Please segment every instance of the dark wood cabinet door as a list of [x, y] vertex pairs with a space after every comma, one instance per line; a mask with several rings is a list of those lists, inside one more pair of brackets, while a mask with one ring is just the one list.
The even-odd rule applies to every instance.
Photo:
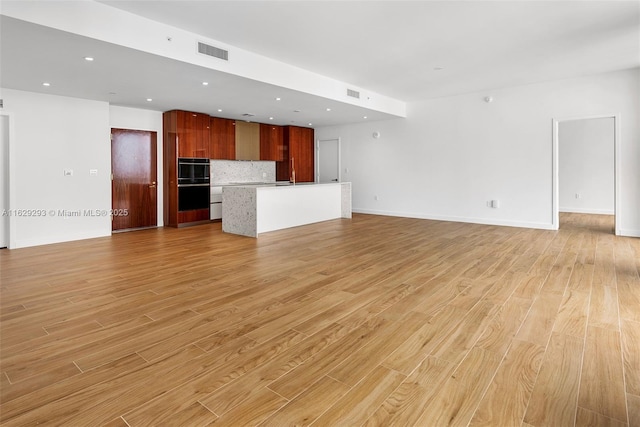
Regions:
[[168, 111], [163, 114], [163, 192], [164, 198], [163, 202], [164, 222], [165, 226], [178, 227], [178, 218], [177, 214], [178, 208], [177, 179], [177, 169], [178, 147], [177, 143], [178, 137], [177, 128], [178, 130], [178, 111]]
[[284, 151], [283, 128], [282, 126], [264, 124], [260, 124], [260, 159], [264, 160], [285, 161]]
[[210, 158], [210, 117], [205, 114], [198, 114], [196, 118], [196, 149], [193, 157], [202, 158]]
[[[314, 182], [314, 130], [309, 128], [305, 128], [293, 126], [289, 126], [288, 136], [289, 159], [295, 170], [295, 178], [296, 182]], [[285, 141], [288, 139], [285, 136]]]
[[296, 179], [300, 182], [314, 182], [314, 151], [313, 130], [303, 128], [300, 133], [300, 138], [297, 142], [297, 166]]
[[193, 113], [185, 111], [179, 111], [176, 113], [177, 117], [177, 127], [176, 131], [177, 135], [178, 153], [178, 157], [195, 157], [194, 154], [196, 150], [196, 137], [195, 132], [197, 115]]
[[210, 119], [210, 139], [209, 143], [210, 149], [210, 159], [235, 160], [235, 122], [234, 120], [212, 117]]
[[209, 116], [205, 114], [183, 111], [177, 111], [178, 157], [195, 158], [209, 158], [209, 140], [210, 136], [209, 127]]
[[198, 209], [196, 210], [184, 211], [178, 212], [178, 223], [181, 224], [193, 222], [207, 221], [210, 217], [209, 209]]

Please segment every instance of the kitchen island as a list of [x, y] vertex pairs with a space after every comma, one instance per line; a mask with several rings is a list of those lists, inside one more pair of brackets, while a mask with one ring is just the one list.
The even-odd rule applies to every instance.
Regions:
[[262, 233], [339, 218], [351, 218], [351, 183], [324, 183], [318, 184], [312, 183], [285, 185], [272, 184], [268, 185], [241, 185], [224, 187], [222, 193], [222, 231], [252, 237], [257, 237]]

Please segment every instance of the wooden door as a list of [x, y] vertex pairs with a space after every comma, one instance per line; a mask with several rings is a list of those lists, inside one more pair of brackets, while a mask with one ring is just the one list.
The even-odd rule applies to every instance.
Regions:
[[113, 212], [112, 231], [148, 227], [153, 227], [157, 225], [157, 150], [157, 137], [156, 132], [121, 129], [112, 129], [112, 206]]

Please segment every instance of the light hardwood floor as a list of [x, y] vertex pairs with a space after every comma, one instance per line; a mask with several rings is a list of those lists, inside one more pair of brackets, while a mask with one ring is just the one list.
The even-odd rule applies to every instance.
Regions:
[[614, 237], [612, 217], [562, 214], [560, 232], [365, 215], [266, 234], [256, 240], [222, 233], [219, 223], [181, 229], [156, 229], [117, 234], [112, 237], [1, 252], [1, 425], [6, 426], [53, 425], [84, 426], [197, 426], [201, 425], [428, 426], [640, 426], [640, 239]]

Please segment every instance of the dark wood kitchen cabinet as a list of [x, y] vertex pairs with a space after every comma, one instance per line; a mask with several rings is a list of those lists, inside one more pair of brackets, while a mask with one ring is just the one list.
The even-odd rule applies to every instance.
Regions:
[[295, 170], [295, 182], [314, 182], [314, 158], [315, 154], [314, 149], [314, 129], [295, 126], [285, 126], [283, 129], [283, 145], [282, 149], [284, 156], [284, 160], [276, 162], [276, 180], [290, 180], [292, 173], [292, 165]]
[[260, 124], [260, 160], [285, 161], [285, 156], [283, 138], [283, 127], [281, 126], [264, 124]]
[[209, 158], [209, 133], [210, 121], [209, 116], [205, 114], [178, 110], [173, 110], [163, 114], [169, 117], [168, 121], [170, 129], [175, 135], [175, 141], [177, 148], [177, 157], [184, 158]]
[[184, 111], [174, 110], [163, 113], [163, 176], [164, 220], [165, 226], [178, 227], [185, 224], [209, 220], [209, 209], [200, 209], [191, 211], [179, 212], [178, 169], [178, 158], [186, 157], [195, 158], [209, 158], [209, 116], [201, 113], [195, 113]]
[[235, 120], [212, 117], [210, 119], [210, 159], [235, 160], [236, 151], [235, 130]]

